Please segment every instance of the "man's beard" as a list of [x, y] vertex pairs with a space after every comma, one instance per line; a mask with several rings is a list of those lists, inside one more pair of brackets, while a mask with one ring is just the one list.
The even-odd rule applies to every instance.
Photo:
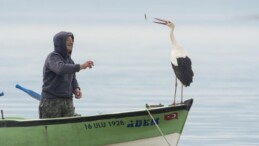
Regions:
[[70, 51], [67, 51], [67, 53], [70, 57], [72, 53], [72, 50], [68, 50]]

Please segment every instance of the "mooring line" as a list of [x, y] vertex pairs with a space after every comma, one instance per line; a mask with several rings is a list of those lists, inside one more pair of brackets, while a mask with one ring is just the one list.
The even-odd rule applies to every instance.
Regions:
[[147, 107], [146, 109], [149, 115], [155, 124], [160, 133], [163, 137], [169, 146], [170, 146], [170, 143], [169, 142], [164, 135], [162, 131], [156, 122], [154, 118], [151, 114], [149, 110], [148, 109]]

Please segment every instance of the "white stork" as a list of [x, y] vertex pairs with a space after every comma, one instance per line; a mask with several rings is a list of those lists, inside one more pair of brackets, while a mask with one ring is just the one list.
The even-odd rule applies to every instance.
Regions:
[[187, 51], [178, 44], [175, 38], [173, 33], [175, 26], [171, 21], [168, 21], [161, 19], [156, 18], [154, 19], [158, 21], [153, 21], [156, 23], [166, 25], [170, 28], [170, 36], [173, 46], [173, 48], [171, 52], [171, 61], [172, 67], [174, 71], [176, 76], [175, 85], [174, 96], [174, 100], [173, 104], [175, 104], [177, 87], [177, 81], [178, 79], [181, 83], [182, 84], [181, 89], [181, 103], [183, 103], [183, 86], [189, 86], [192, 81], [193, 81], [193, 77], [194, 73], [193, 73], [191, 65], [192, 65], [191, 60], [188, 56], [188, 55]]

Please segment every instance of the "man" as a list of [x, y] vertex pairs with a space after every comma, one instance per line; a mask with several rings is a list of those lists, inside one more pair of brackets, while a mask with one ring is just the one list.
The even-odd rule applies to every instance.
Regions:
[[42, 99], [39, 106], [39, 110], [40, 118], [44, 118], [67, 117], [74, 115], [73, 95], [74, 94], [76, 99], [80, 99], [82, 97], [82, 93], [80, 88], [76, 79], [75, 73], [87, 68], [91, 69], [94, 65], [93, 61], [87, 61], [82, 64], [75, 64], [71, 57], [72, 51], [73, 49], [74, 37], [72, 33], [63, 31], [56, 34], [53, 39], [54, 43], [54, 51], [49, 54], [46, 59], [43, 70], [43, 74]]

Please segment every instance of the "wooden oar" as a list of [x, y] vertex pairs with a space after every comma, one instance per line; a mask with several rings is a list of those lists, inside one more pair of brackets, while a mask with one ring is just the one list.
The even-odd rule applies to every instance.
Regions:
[[18, 84], [17, 83], [16, 88], [17, 88], [23, 91], [29, 95], [33, 98], [40, 101], [42, 97], [41, 96], [41, 95], [29, 89], [27, 89], [23, 87]]
[[1, 91], [0, 96], [4, 96], [4, 92], [2, 92]]

